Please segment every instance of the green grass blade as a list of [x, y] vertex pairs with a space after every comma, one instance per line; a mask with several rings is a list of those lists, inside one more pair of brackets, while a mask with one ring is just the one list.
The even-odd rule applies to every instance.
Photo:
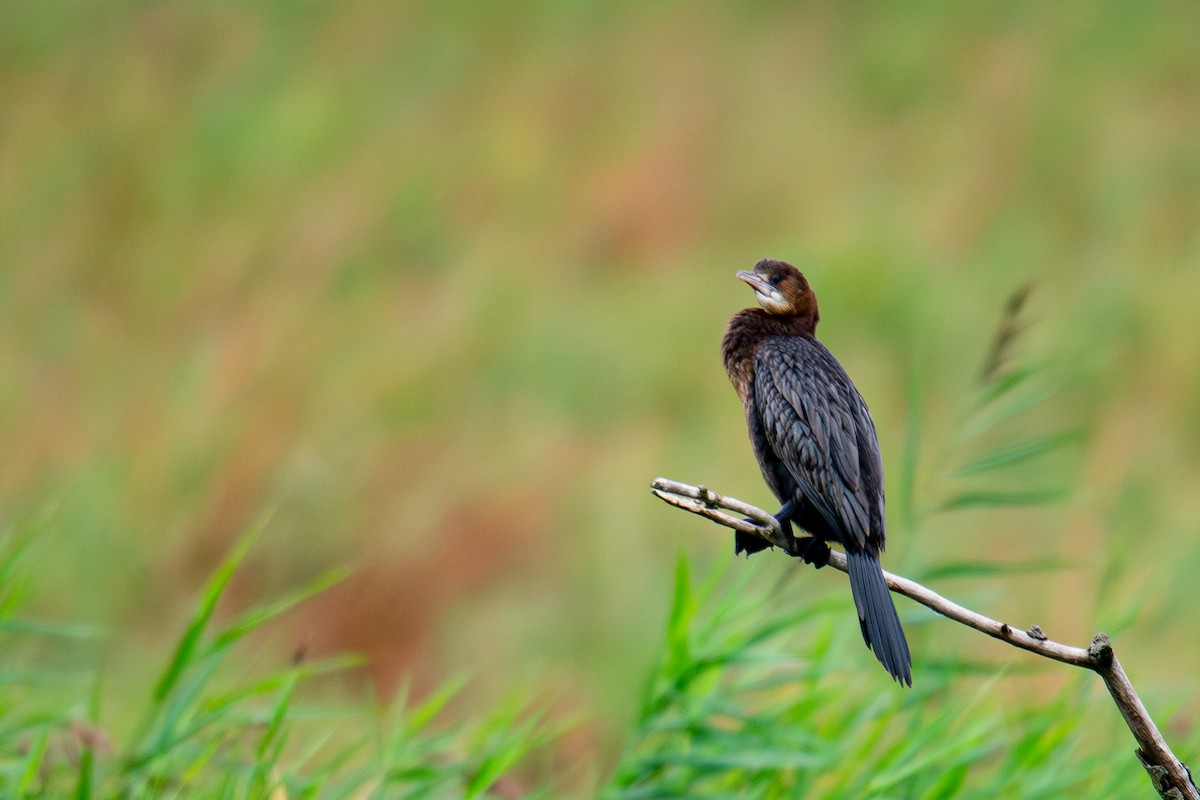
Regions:
[[348, 568], [339, 568], [328, 572], [318, 578], [306, 587], [266, 605], [251, 610], [241, 615], [230, 625], [216, 635], [208, 649], [209, 654], [226, 648], [260, 626], [292, 609], [297, 605], [329, 588], [344, 579], [350, 572]]
[[1079, 431], [1069, 431], [1033, 437], [996, 448], [955, 470], [954, 474], [958, 476], [966, 476], [1020, 464], [1079, 441], [1083, 437]]
[[187, 721], [195, 714], [199, 699], [214, 674], [219, 663], [219, 658], [211, 657], [194, 666], [198, 668], [184, 681], [178, 683], [179, 690], [172, 692], [171, 696], [156, 704], [158, 721], [148, 734], [151, 744], [144, 750], [130, 759], [126, 766], [126, 771], [138, 769], [163, 756], [198, 729], [194, 722], [186, 733], [180, 733]]
[[677, 561], [672, 602], [668, 620], [667, 645], [667, 658], [669, 664], [684, 664], [688, 659], [690, 648], [689, 642], [690, 625], [696, 611], [694, 597], [692, 592], [688, 561], [682, 554]]
[[18, 618], [7, 618], [0, 621], [0, 631], [18, 635], [36, 635], [69, 639], [78, 639], [83, 640], [104, 638], [106, 631], [97, 625], [81, 624], [54, 623]]
[[94, 768], [94, 750], [90, 747], [85, 747], [80, 755], [79, 768], [79, 777], [74, 797], [78, 800], [87, 800], [92, 797], [92, 790], [94, 778], [93, 772]]
[[304, 664], [292, 666], [230, 690], [206, 698], [199, 705], [205, 715], [219, 715], [238, 706], [248, 699], [274, 694], [290, 683], [318, 675], [344, 671], [363, 664], [363, 659], [358, 656], [340, 656]]
[[979, 397], [979, 407], [985, 406], [1003, 396], [1010, 393], [1033, 377], [1042, 372], [1041, 366], [1024, 365], [1002, 374], [985, 386]]
[[402, 730], [405, 735], [413, 735], [425, 728], [442, 710], [452, 699], [458, 695], [466, 684], [467, 680], [465, 676], [458, 676], [445, 682], [418, 706], [404, 713]]
[[273, 780], [272, 773], [286, 739], [284, 727], [299, 678], [298, 674], [292, 673], [281, 687], [277, 701], [272, 709], [265, 728], [256, 748], [256, 762], [251, 782], [252, 790], [250, 795], [268, 795], [267, 788]]
[[215, 610], [220, 598], [237, 568], [243, 561], [249, 549], [267, 522], [264, 518], [241, 538], [210, 579], [203, 592], [200, 604], [178, 645], [172, 658], [156, 685], [154, 695], [155, 701], [161, 703], [174, 688], [186, 666], [195, 659], [201, 637]]
[[33, 738], [29, 747], [29, 751], [25, 759], [25, 765], [18, 783], [18, 796], [23, 797], [30, 793], [33, 783], [37, 778], [43, 766], [43, 762], [50, 736], [49, 730], [45, 730]]
[[967, 577], [974, 578], [1016, 573], [1026, 573], [1058, 571], [1071, 567], [1072, 563], [1063, 558], [1050, 557], [1016, 562], [958, 561], [941, 564], [921, 572], [921, 581], [932, 581]]
[[[475, 767], [466, 785], [465, 795], [468, 800], [481, 797], [534, 746], [535, 722], [529, 721], [516, 725], [512, 719], [500, 721], [490, 737], [494, 740], [488, 743], [484, 757]], [[495, 720], [488, 725], [497, 725]]]
[[220, 751], [224, 744], [221, 738], [215, 737], [192, 756], [190, 761], [185, 768], [178, 769], [178, 782], [181, 788], [195, 784], [201, 780], [205, 769], [210, 764]]
[[1035, 389], [1006, 403], [979, 413], [976, 417], [965, 425], [961, 436], [961, 440], [968, 440], [994, 428], [1002, 422], [1018, 415], [1036, 406], [1055, 394], [1052, 389], [1043, 387]]
[[1068, 496], [1068, 491], [1063, 488], [1043, 488], [1041, 489], [1015, 490], [984, 490], [963, 492], [952, 497], [941, 506], [940, 510], [947, 511], [989, 507], [1006, 507], [1039, 505], [1060, 502]]

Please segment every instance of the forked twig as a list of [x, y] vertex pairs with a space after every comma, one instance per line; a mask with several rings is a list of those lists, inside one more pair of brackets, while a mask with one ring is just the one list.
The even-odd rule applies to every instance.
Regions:
[[[948, 618], [1017, 647], [1056, 661], [1092, 670], [1101, 677], [1138, 744], [1136, 755], [1148, 773], [1159, 795], [1168, 800], [1200, 800], [1200, 794], [1187, 766], [1175, 757], [1149, 715], [1120, 664], [1106, 635], [1098, 632], [1087, 649], [1070, 646], [1049, 640], [1036, 625], [1023, 630], [966, 609], [918, 583], [884, 571], [884, 577], [891, 591], [905, 596]], [[800, 556], [791, 551], [775, 518], [769, 513], [734, 498], [724, 496], [705, 488], [659, 478], [652, 483], [653, 494], [668, 503], [738, 531], [759, 536], [789, 555]], [[848, 571], [845, 555], [835, 550], [830, 553], [829, 565], [842, 572]]]

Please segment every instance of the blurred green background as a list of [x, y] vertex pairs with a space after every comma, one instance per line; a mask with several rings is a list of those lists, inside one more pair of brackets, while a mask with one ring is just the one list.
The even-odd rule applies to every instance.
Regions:
[[[797, 263], [822, 299], [821, 336], [852, 374], [875, 415], [889, 476], [890, 569], [916, 574], [962, 560], [1015, 563], [1061, 558], [1068, 568], [943, 581], [936, 587], [994, 616], [1082, 645], [1100, 628], [1115, 633], [1124, 664], [1152, 709], [1169, 708], [1180, 736], [1200, 711], [1197, 695], [1200, 515], [1200, 8], [1194, 4], [1080, 3], [366, 3], [3, 3], [0, 53], [0, 507], [5, 520], [48, 519], [26, 596], [41, 618], [100, 623], [114, 633], [102, 661], [113, 698], [142, 694], [205, 578], [243, 529], [273, 508], [265, 538], [234, 588], [234, 604], [270, 597], [345, 562], [352, 576], [272, 630], [261, 659], [351, 651], [370, 657], [362, 678], [385, 700], [410, 676], [419, 691], [464, 672], [480, 705], [516, 691], [586, 721], [568, 740], [578, 760], [605, 767], [661, 642], [674, 560], [682, 550], [702, 566], [733, 557], [729, 532], [665, 508], [646, 491], [656, 474], [697, 483], [770, 507], [718, 354], [725, 319], [753, 299], [732, 273], [768, 255]], [[938, 510], [971, 486], [955, 469], [989, 446], [1057, 430], [1080, 432], [1073, 450], [1041, 464], [1039, 477], [1071, 488], [1063, 504]], [[1010, 358], [1039, 370], [1028, 409], [982, 437], [970, 438], [979, 375], [1011, 294], [1034, 285]], [[1030, 658], [928, 617], [902, 600], [917, 665], [962, 657], [1027, 665]], [[1019, 699], [1053, 694], [1065, 677], [1050, 669], [1013, 675], [990, 690]], [[845, 680], [889, 684], [864, 649]], [[821, 572], [798, 583], [805, 592], [846, 595], [844, 583]], [[898, 485], [906, 452], [917, 466], [911, 486]], [[123, 726], [119, 699], [105, 705], [113, 731]], [[1005, 479], [1020, 491], [1031, 478], [1026, 468]]]

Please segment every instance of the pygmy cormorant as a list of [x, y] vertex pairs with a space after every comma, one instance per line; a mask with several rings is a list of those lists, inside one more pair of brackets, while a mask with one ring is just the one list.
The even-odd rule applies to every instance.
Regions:
[[[730, 319], [722, 344], [725, 367], [744, 407], [751, 443], [766, 482], [783, 506], [776, 515], [788, 540], [794, 543], [792, 523], [813, 536], [790, 549], [821, 566], [828, 559], [828, 543], [836, 543], [845, 550], [851, 587], [864, 639], [893, 679], [911, 686], [911, 655], [878, 560], [885, 543], [883, 473], [876, 431], [863, 399], [838, 361], [814, 336], [819, 315], [816, 297], [802, 273], [785, 262], [763, 259], [750, 271], [739, 271], [736, 276], [754, 289], [760, 308], [747, 308]], [[734, 552], [754, 553], [770, 545], [763, 540], [737, 532]]]

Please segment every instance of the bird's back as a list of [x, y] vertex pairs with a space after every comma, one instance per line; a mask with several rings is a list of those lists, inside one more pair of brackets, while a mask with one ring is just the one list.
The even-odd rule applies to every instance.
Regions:
[[866, 548], [876, 553], [885, 545], [882, 466], [875, 428], [863, 400], [841, 365], [818, 340], [801, 336], [771, 336], [756, 349], [751, 404], [762, 434], [754, 446], [776, 480], [767, 479], [782, 500], [799, 499], [811, 507], [810, 527], [798, 518], [797, 523], [819, 537], [835, 541], [850, 549]]

